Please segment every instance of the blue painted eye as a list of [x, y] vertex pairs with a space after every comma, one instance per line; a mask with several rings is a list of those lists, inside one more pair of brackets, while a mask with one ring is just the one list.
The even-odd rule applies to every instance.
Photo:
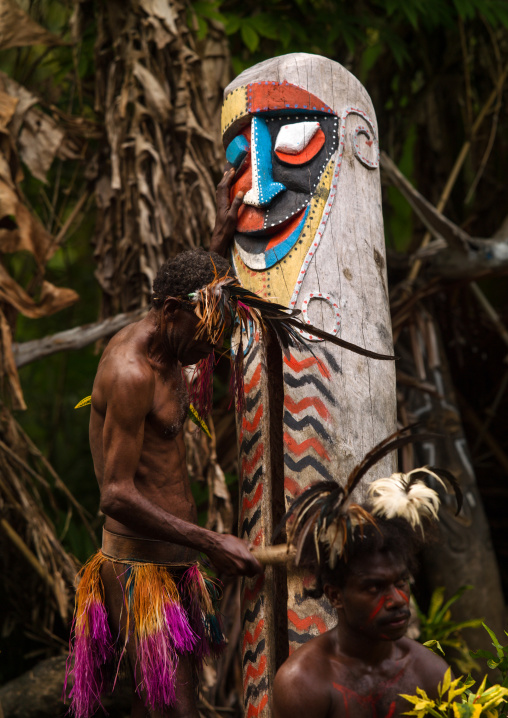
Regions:
[[237, 170], [249, 151], [249, 143], [243, 135], [239, 135], [231, 141], [226, 150], [226, 158]]

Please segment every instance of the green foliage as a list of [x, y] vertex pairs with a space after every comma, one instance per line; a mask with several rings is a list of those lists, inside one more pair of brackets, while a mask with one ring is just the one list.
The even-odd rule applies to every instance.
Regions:
[[[199, 23], [200, 32], [209, 19], [222, 21], [227, 34], [231, 36], [234, 66], [237, 72], [262, 59], [287, 52], [312, 52], [332, 57], [342, 54], [366, 53], [368, 57], [359, 59], [363, 67], [373, 64], [381, 51], [386, 50], [392, 54], [398, 66], [410, 63], [414, 55], [406, 30], [415, 31], [454, 28], [459, 20], [468, 21], [483, 17], [494, 27], [508, 27], [508, 9], [505, 3], [495, 0], [456, 0], [450, 3], [439, 0], [372, 0], [368, 4], [348, 3], [343, 0], [300, 0], [289, 4], [283, 0], [247, 0], [241, 4], [233, 0], [197, 0], [191, 4]], [[378, 48], [373, 52], [373, 37]]]
[[[419, 718], [429, 715], [435, 718], [478, 718], [483, 715], [487, 718], [496, 718], [500, 715], [505, 715], [505, 706], [508, 689], [497, 684], [490, 687], [486, 687], [487, 677], [486, 675], [475, 693], [471, 689], [475, 682], [469, 677], [464, 680], [461, 676], [451, 681], [451, 671], [449, 667], [438, 687], [438, 698], [434, 700], [430, 698], [425, 691], [420, 688], [416, 688], [416, 695], [400, 694], [414, 706], [411, 710], [405, 712], [404, 715], [410, 715]], [[502, 705], [501, 712], [496, 709]]]
[[[491, 638], [495, 650], [495, 654], [491, 651], [480, 649], [470, 653], [475, 658], [482, 658], [487, 659], [487, 664], [490, 669], [498, 671], [501, 675], [501, 684], [503, 687], [508, 688], [508, 645], [502, 646], [493, 631], [484, 623], [481, 623]], [[505, 633], [508, 637], [508, 634], [505, 630]]]
[[[466, 679], [460, 677], [452, 681], [450, 668], [446, 672], [442, 682], [438, 687], [438, 700], [432, 700], [422, 689], [417, 688], [416, 695], [403, 695], [414, 707], [404, 714], [423, 718], [428, 715], [438, 718], [478, 718], [482, 716], [489, 718], [498, 718], [508, 716], [508, 646], [502, 646], [492, 630], [483, 623], [481, 623], [491, 637], [495, 652], [480, 650], [470, 653], [476, 658], [486, 658], [489, 668], [499, 671], [501, 675], [501, 682], [491, 683], [486, 674], [476, 692], [471, 691], [474, 682], [469, 675]], [[438, 597], [434, 607], [434, 619], [445, 609]], [[435, 608], [438, 603], [440, 608]], [[457, 600], [456, 595], [452, 599]], [[436, 626], [440, 626], [435, 620]]]
[[[388, 244], [398, 251], [403, 252], [409, 248], [413, 238], [413, 212], [411, 206], [395, 187], [389, 186], [386, 194], [389, 208], [385, 231]], [[413, 178], [413, 169], [414, 161], [413, 156], [416, 139], [416, 128], [413, 124], [409, 129], [403, 145], [401, 157], [398, 164], [400, 171], [409, 179]]]
[[464, 593], [472, 588], [472, 586], [463, 586], [445, 602], [445, 589], [441, 587], [436, 588], [432, 594], [428, 611], [426, 614], [421, 610], [415, 600], [416, 611], [420, 622], [420, 634], [419, 641], [429, 648], [445, 655], [451, 651], [451, 658], [461, 672], [468, 673], [473, 670], [479, 670], [479, 666], [474, 660], [461, 632], [467, 628], [476, 628], [482, 625], [482, 619], [474, 619], [458, 622], [452, 620], [450, 607], [459, 600]]

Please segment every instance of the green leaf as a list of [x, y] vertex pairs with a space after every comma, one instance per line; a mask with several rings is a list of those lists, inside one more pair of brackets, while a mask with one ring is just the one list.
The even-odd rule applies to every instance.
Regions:
[[255, 52], [259, 45], [259, 36], [255, 29], [249, 23], [244, 21], [241, 26], [241, 36], [243, 41], [247, 47], [251, 52]]
[[216, 20], [225, 24], [227, 20], [226, 16], [220, 13], [217, 9], [217, 4], [212, 2], [208, 2], [205, 0], [198, 0], [195, 2], [193, 2], [192, 7], [195, 13], [207, 19]]
[[434, 652], [437, 653], [439, 652], [443, 657], [445, 654], [441, 646], [440, 642], [434, 639], [425, 642], [422, 644]]
[[[443, 604], [444, 598], [444, 594], [445, 590], [444, 586], [438, 586], [432, 593], [430, 600], [429, 612], [428, 613], [429, 620], [432, 620], [437, 614], [437, 613]], [[401, 167], [401, 172], [403, 171]]]
[[196, 36], [198, 40], [203, 40], [206, 36], [208, 32], [208, 25], [206, 21], [200, 15], [196, 15], [198, 26], [198, 28]]
[[441, 611], [443, 615], [456, 601], [458, 601], [465, 592], [474, 588], [470, 585], [463, 585], [454, 593], [442, 607]]
[[494, 659], [492, 652], [483, 649], [479, 649], [475, 651], [470, 651], [470, 655], [475, 658], [479, 658]]
[[278, 24], [276, 18], [272, 15], [268, 13], [261, 13], [251, 17], [250, 20], [252, 27], [262, 36], [270, 39], [277, 40], [279, 36]]
[[235, 34], [240, 28], [241, 24], [241, 20], [240, 16], [233, 14], [229, 14], [226, 16], [225, 27], [225, 31], [227, 35]]
[[498, 639], [494, 632], [484, 623], [482, 623], [483, 626], [488, 633], [491, 638], [493, 644], [496, 649], [498, 657], [504, 657], [504, 647], [500, 644]]
[[288, 25], [283, 25], [280, 29], [279, 38], [282, 43], [284, 49], [286, 50], [290, 44], [292, 35], [291, 34], [291, 30]]

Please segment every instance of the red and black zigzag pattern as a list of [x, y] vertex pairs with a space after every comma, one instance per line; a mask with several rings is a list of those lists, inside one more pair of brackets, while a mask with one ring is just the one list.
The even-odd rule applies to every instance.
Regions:
[[[244, 363], [244, 375], [245, 407], [239, 435], [240, 449], [240, 477], [241, 495], [240, 518], [240, 537], [249, 539], [254, 545], [264, 544], [266, 536], [271, 534], [263, 523], [262, 503], [264, 499], [264, 469], [263, 460], [266, 439], [263, 435], [263, 415], [265, 408], [263, 403], [261, 382], [262, 370], [261, 358], [262, 354], [257, 334]], [[269, 650], [266, 632], [266, 610], [265, 579], [263, 575], [250, 579], [244, 579], [242, 598], [243, 629], [242, 650], [245, 714], [246, 718], [260, 718], [268, 715], [268, 672]]]
[[[284, 439], [285, 495], [287, 505], [312, 483], [321, 480], [333, 480], [333, 457], [334, 417], [336, 402], [333, 393], [333, 373], [340, 370], [332, 354], [323, 347], [315, 348], [316, 357], [293, 350], [290, 358], [284, 360]], [[332, 622], [324, 605], [299, 593], [294, 595], [290, 593], [288, 607], [288, 631], [290, 652], [314, 636], [328, 630]]]

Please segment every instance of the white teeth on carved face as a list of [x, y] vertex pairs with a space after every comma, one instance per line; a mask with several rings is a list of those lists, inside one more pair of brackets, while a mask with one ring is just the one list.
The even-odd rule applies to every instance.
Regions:
[[288, 154], [296, 155], [303, 151], [312, 139], [320, 127], [320, 123], [315, 121], [313, 122], [310, 121], [306, 122], [301, 122], [282, 126], [278, 133], [275, 145], [275, 150]]

